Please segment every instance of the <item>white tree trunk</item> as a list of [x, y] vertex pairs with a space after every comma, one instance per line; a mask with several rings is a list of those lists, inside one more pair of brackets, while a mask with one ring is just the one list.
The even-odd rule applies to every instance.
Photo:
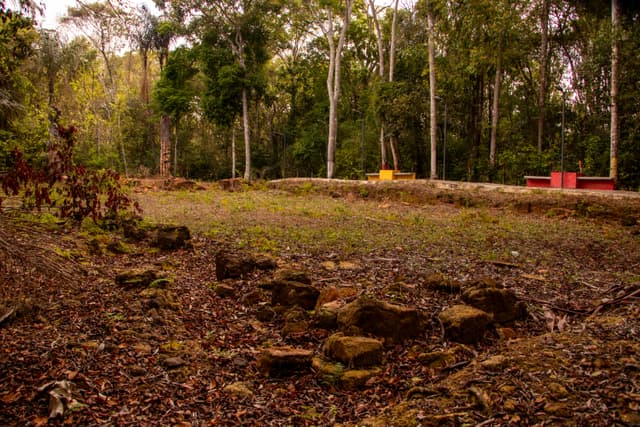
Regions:
[[[389, 83], [394, 81], [395, 66], [396, 46], [396, 34], [397, 18], [398, 6], [399, 0], [395, 0], [393, 17], [392, 17], [391, 40], [390, 40], [389, 63]], [[399, 170], [399, 163], [397, 151], [397, 138], [395, 134], [390, 137], [390, 146], [392, 154], [393, 162], [394, 166], [394, 170]]]
[[611, 136], [610, 159], [610, 177], [617, 181], [618, 177], [618, 146], [620, 137], [619, 118], [618, 106], [619, 76], [619, 54], [620, 24], [619, 20], [620, 14], [620, 4], [619, 0], [612, 0], [612, 48], [611, 71]]
[[232, 170], [232, 179], [236, 179], [236, 125], [234, 120], [234, 123], [232, 127], [232, 145], [231, 150]]
[[[375, 0], [369, 0], [369, 5], [373, 19], [377, 42], [378, 51], [379, 73], [381, 80], [384, 80], [385, 74], [385, 65], [384, 54], [383, 39], [375, 5]], [[385, 168], [387, 164], [387, 158], [385, 138], [385, 127], [383, 121], [380, 126], [380, 137], [379, 141], [380, 145], [381, 161], [381, 168]]]
[[427, 9], [428, 31], [428, 52], [429, 70], [430, 92], [430, 179], [437, 179], [437, 117], [436, 94], [437, 94], [435, 70], [435, 54], [434, 31], [434, 21], [432, 7], [429, 3]]
[[327, 178], [333, 178], [335, 173], [335, 154], [337, 142], [338, 118], [337, 110], [340, 92], [341, 68], [341, 54], [345, 43], [347, 30], [350, 22], [353, 0], [346, 0], [345, 14], [339, 40], [337, 46], [335, 46], [333, 16], [331, 10], [329, 10], [328, 17], [328, 28], [324, 31], [329, 43], [330, 53], [330, 61], [327, 82], [327, 87], [329, 99], [329, 122], [327, 152]]
[[250, 182], [251, 178], [251, 156], [250, 137], [250, 133], [248, 113], [248, 102], [247, 91], [246, 87], [243, 87], [242, 92], [242, 107], [243, 113], [242, 117], [243, 121], [244, 138], [245, 152], [245, 164], [244, 179]]

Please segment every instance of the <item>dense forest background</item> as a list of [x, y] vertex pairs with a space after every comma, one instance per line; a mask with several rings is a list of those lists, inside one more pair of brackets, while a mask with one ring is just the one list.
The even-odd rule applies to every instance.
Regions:
[[67, 13], [57, 30], [41, 30], [42, 9], [37, 2], [0, 1], [0, 172], [12, 166], [12, 152], [16, 146], [35, 164], [46, 164], [59, 124], [76, 126], [76, 160], [92, 168], [113, 168], [129, 176], [168, 175], [217, 180], [243, 174], [247, 178], [322, 176], [359, 179], [387, 164], [423, 177], [522, 184], [526, 175], [546, 175], [560, 167], [563, 140], [565, 169], [595, 176], [615, 176], [620, 188], [636, 190], [640, 187], [640, 24], [640, 8], [635, 1], [549, 0], [421, 0], [414, 4], [350, 0], [305, 1], [293, 0], [157, 0], [153, 11], [126, 1], [77, 2]]

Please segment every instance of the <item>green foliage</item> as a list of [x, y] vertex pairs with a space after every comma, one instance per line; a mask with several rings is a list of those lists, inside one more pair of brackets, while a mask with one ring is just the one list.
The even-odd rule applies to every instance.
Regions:
[[33, 53], [33, 44], [37, 37], [32, 20], [20, 13], [5, 9], [4, 4], [0, 4], [0, 129], [8, 129], [11, 120], [23, 112], [22, 103], [28, 89], [29, 84], [22, 68], [24, 64]]
[[195, 90], [191, 81], [198, 71], [195, 65], [195, 58], [192, 50], [184, 47], [180, 47], [170, 53], [165, 67], [160, 78], [155, 87], [153, 93], [154, 104], [158, 112], [176, 117], [180, 117], [192, 110], [195, 94]]

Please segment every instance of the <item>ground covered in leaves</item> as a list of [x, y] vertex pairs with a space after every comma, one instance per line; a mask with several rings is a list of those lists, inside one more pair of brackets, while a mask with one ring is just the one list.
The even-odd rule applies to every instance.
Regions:
[[[640, 425], [640, 230], [640, 199], [636, 194], [603, 196], [593, 193], [511, 191], [507, 188], [437, 187], [425, 182], [376, 184], [301, 180], [250, 186], [238, 185], [225, 192], [216, 185], [132, 181], [131, 190], [144, 209], [143, 227], [161, 223], [188, 226], [193, 236], [189, 247], [163, 251], [119, 230], [106, 231], [88, 223], [72, 227], [46, 215], [31, 219], [13, 210], [0, 215], [0, 425], [364, 425], [387, 426], [450, 425]], [[287, 313], [259, 316], [271, 299], [262, 285], [280, 270], [304, 271], [318, 289], [333, 288], [344, 303], [364, 294], [402, 306], [419, 308], [429, 320], [426, 332], [418, 338], [386, 346], [379, 373], [358, 386], [346, 386], [312, 369], [289, 376], [273, 378], [260, 373], [256, 361], [263, 349], [285, 345], [322, 354], [324, 341], [334, 332], [309, 321], [307, 329], [287, 329]], [[437, 315], [458, 302], [465, 283], [488, 278], [514, 291], [527, 308], [526, 318], [505, 324], [493, 324], [477, 344], [460, 344], [444, 339]], [[255, 270], [235, 279], [217, 280], [215, 258], [220, 251], [265, 256], [276, 261], [277, 270]], [[115, 283], [118, 273], [145, 265], [162, 272], [161, 285], [140, 290]], [[433, 287], [434, 279], [452, 287]]]

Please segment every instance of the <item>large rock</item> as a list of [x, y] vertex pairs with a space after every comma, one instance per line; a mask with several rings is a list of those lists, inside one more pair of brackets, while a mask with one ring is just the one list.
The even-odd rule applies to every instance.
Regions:
[[329, 361], [320, 357], [314, 357], [312, 361], [312, 367], [321, 380], [331, 386], [350, 391], [354, 391], [362, 389], [376, 376], [382, 372], [382, 368], [374, 367], [363, 369], [345, 369], [345, 366], [341, 363]]
[[264, 256], [257, 257], [250, 255], [231, 253], [225, 251], [221, 251], [216, 254], [215, 262], [216, 266], [216, 278], [221, 281], [229, 278], [234, 279], [242, 277], [255, 270], [268, 270], [276, 267], [276, 262], [271, 258]]
[[163, 250], [172, 250], [190, 247], [191, 235], [189, 229], [185, 226], [161, 226], [156, 231], [156, 235], [153, 243], [155, 247], [157, 247]]
[[158, 271], [151, 269], [134, 269], [132, 270], [124, 271], [117, 274], [115, 279], [115, 283], [127, 289], [148, 287], [152, 283], [159, 278]]
[[491, 316], [485, 312], [476, 308], [465, 305], [454, 305], [440, 313], [439, 318], [444, 328], [445, 338], [462, 343], [475, 343], [483, 338], [485, 331], [491, 320]]
[[140, 222], [132, 219], [123, 222], [122, 227], [124, 237], [129, 240], [138, 242], [146, 239], [148, 234], [146, 230], [140, 226]]
[[347, 366], [357, 368], [382, 364], [383, 354], [383, 345], [381, 341], [376, 339], [358, 336], [345, 336], [340, 332], [329, 337], [324, 346], [325, 354], [329, 357], [342, 363]]
[[287, 336], [302, 334], [308, 331], [309, 327], [309, 315], [305, 310], [298, 306], [294, 306], [285, 313], [284, 318], [285, 322], [282, 331], [282, 335], [286, 337]]
[[526, 316], [526, 308], [524, 304], [518, 300], [514, 291], [510, 289], [505, 289], [491, 280], [483, 280], [476, 283], [471, 287], [463, 292], [462, 299], [465, 303], [492, 315], [495, 322], [507, 322], [520, 319]]
[[395, 305], [380, 301], [365, 295], [346, 305], [338, 313], [338, 323], [341, 330], [348, 335], [363, 335], [370, 334], [384, 338], [389, 343], [400, 342], [406, 339], [417, 337], [425, 332], [427, 324], [425, 316], [417, 309]]
[[342, 286], [338, 287], [334, 286], [326, 286], [321, 289], [319, 297], [317, 302], [316, 309], [318, 309], [323, 305], [355, 296], [359, 292], [356, 288], [352, 286]]
[[277, 348], [269, 348], [262, 351], [257, 361], [257, 369], [264, 375], [272, 377], [279, 377], [291, 375], [297, 373], [306, 371], [310, 369], [313, 355], [311, 350], [291, 348], [292, 347], [281, 347]]
[[274, 281], [289, 281], [301, 283], [311, 285], [312, 281], [308, 273], [303, 271], [290, 269], [283, 269], [275, 272], [274, 277]]
[[315, 310], [314, 321], [315, 326], [325, 329], [336, 329], [338, 326], [337, 315], [342, 305], [339, 301], [333, 301], [328, 303], [324, 304]]
[[274, 281], [272, 284], [272, 305], [291, 306], [299, 306], [307, 310], [311, 310], [315, 307], [319, 294], [319, 290], [310, 285], [298, 282], [288, 281]]

